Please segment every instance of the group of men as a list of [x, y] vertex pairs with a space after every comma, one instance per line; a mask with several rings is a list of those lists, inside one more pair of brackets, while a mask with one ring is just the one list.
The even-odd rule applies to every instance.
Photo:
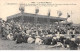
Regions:
[[16, 44], [25, 43], [30, 43], [30, 44], [34, 43], [38, 45], [52, 45], [54, 47], [59, 47], [70, 48], [72, 50], [77, 50], [80, 43], [79, 40], [80, 42], [80, 37], [75, 38], [75, 35], [71, 35], [71, 37], [65, 37], [64, 34], [60, 34], [60, 31], [55, 29], [53, 32], [52, 28], [47, 27], [50, 28], [46, 30], [46, 29], [41, 27], [41, 26], [38, 27], [35, 25], [27, 23], [27, 25], [25, 26], [19, 23], [13, 23], [3, 22], [1, 27], [1, 31], [2, 37], [5, 37], [5, 39], [12, 40], [16, 41]]

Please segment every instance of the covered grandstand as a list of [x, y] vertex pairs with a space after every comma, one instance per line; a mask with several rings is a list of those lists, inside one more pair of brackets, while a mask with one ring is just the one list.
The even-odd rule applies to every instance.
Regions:
[[[7, 21], [15, 20], [13, 21], [16, 22], [21, 22], [22, 21], [22, 17], [23, 19], [24, 24], [25, 22], [29, 22], [34, 23], [32, 22], [36, 23], [36, 21], [39, 23], [48, 23], [48, 22], [52, 23], [60, 21], [58, 22], [63, 21], [65, 21], [67, 18], [56, 17], [52, 16], [42, 15], [36, 14], [26, 13], [20, 14], [22, 13], [20, 13], [7, 17]], [[23, 14], [23, 18], [22, 16]]]

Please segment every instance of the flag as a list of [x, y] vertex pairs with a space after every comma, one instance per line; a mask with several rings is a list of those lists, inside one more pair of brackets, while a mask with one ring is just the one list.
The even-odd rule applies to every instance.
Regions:
[[20, 11], [23, 12], [24, 12], [24, 8], [25, 6], [21, 4], [19, 8]]
[[50, 15], [50, 9], [48, 12], [48, 18]]
[[57, 11], [58, 16], [61, 16], [62, 14], [62, 12], [61, 11]]
[[67, 14], [67, 18], [71, 17], [70, 16], [68, 12]]
[[39, 11], [39, 9], [36, 9], [35, 11], [36, 15]]

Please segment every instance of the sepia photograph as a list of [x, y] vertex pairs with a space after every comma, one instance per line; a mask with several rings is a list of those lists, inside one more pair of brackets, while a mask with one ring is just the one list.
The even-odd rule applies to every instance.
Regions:
[[78, 0], [0, 0], [0, 50], [80, 50], [80, 1]]

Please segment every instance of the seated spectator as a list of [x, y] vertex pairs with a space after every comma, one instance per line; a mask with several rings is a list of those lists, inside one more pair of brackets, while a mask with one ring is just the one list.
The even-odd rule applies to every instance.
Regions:
[[52, 36], [48, 36], [48, 34], [43, 41], [45, 45], [51, 45], [52, 40]]
[[79, 47], [80, 44], [80, 36], [78, 36], [75, 41]]
[[19, 32], [17, 35], [16, 40], [17, 45], [18, 44], [23, 42], [22, 32]]
[[13, 40], [13, 34], [11, 33], [7, 35], [7, 39], [12, 40]]
[[53, 46], [54, 47], [60, 47], [58, 48], [63, 47], [65, 46], [60, 42], [56, 42], [58, 43]]
[[27, 41], [29, 43], [34, 43], [35, 41], [30, 34], [29, 37]]
[[16, 31], [13, 36], [13, 37], [14, 42], [17, 38], [18, 33]]
[[26, 43], [27, 43], [28, 38], [29, 36], [24, 33], [22, 37], [23, 37], [23, 42]]
[[78, 48], [78, 46], [75, 42], [75, 38], [72, 38], [69, 45], [71, 51], [72, 50], [77, 50]]
[[67, 37], [65, 40], [65, 48], [69, 48], [70, 40], [71, 42], [70, 37]]
[[59, 39], [59, 40], [63, 45], [64, 41], [63, 40], [65, 39], [64, 36], [65, 35], [61, 35]]
[[52, 45], [58, 44], [57, 43], [56, 37], [53, 37], [52, 41]]
[[36, 44], [41, 45], [43, 41], [40, 36], [36, 36], [35, 43]]

